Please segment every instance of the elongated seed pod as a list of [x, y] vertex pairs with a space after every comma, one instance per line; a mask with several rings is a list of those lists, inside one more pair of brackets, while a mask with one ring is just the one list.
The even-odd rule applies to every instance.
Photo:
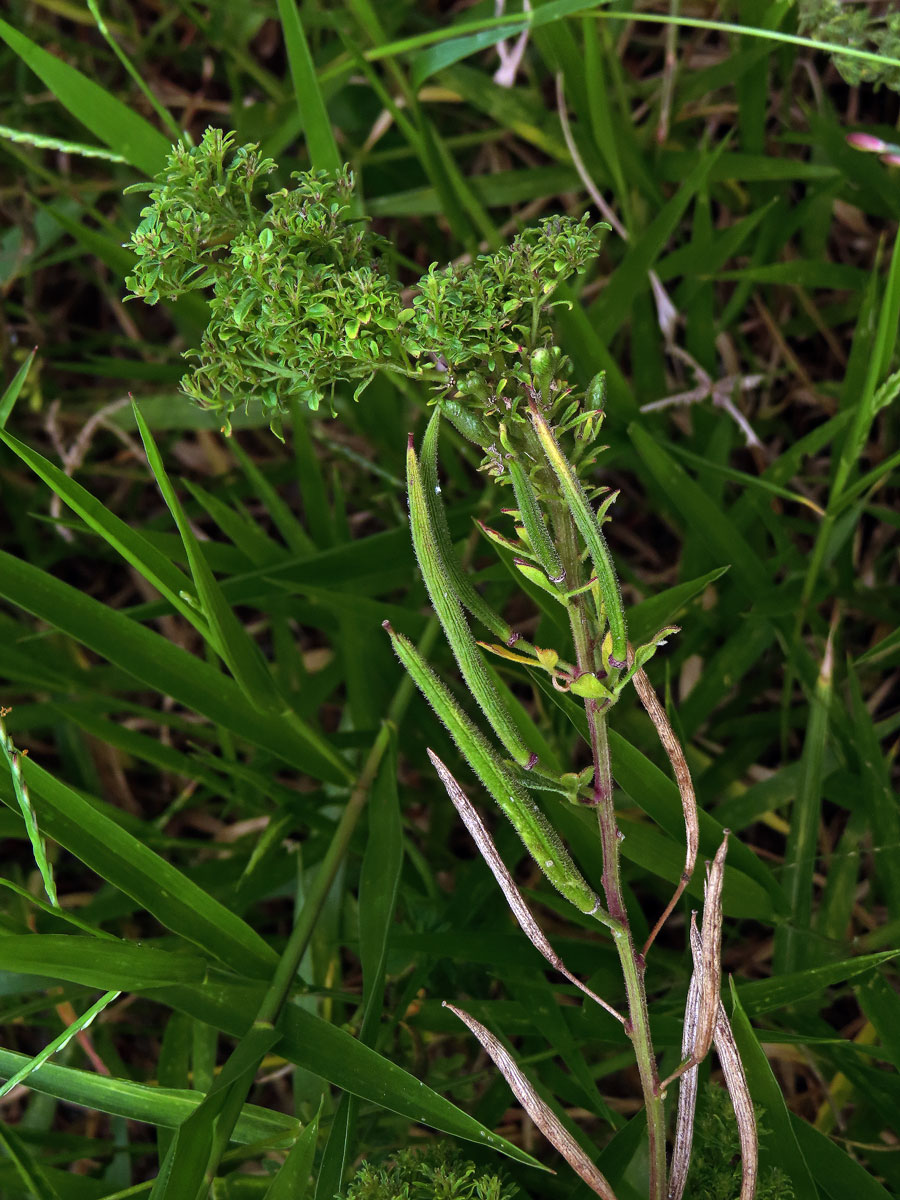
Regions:
[[612, 643], [612, 653], [616, 661], [614, 665], [625, 667], [627, 652], [627, 632], [621, 596], [611, 557], [597, 518], [571, 465], [563, 453], [543, 415], [532, 404], [530, 412], [534, 427], [548, 461], [557, 476], [567, 505], [588, 548], [600, 588]]
[[444, 414], [464, 438], [483, 449], [490, 443], [491, 437], [486, 427], [479, 417], [469, 408], [453, 398], [446, 398], [441, 400], [441, 407]]
[[607, 395], [606, 372], [602, 371], [592, 377], [585, 391], [585, 409], [602, 413], [605, 409]]
[[507, 709], [495, 688], [476, 642], [467, 623], [460, 604], [452, 589], [452, 582], [444, 571], [438, 545], [430, 519], [419, 464], [410, 439], [407, 455], [407, 476], [412, 537], [416, 555], [432, 604], [467, 685], [484, 713], [492, 729], [511, 757], [522, 766], [527, 768], [534, 764], [535, 757], [523, 741]]
[[430, 748], [426, 750], [451, 800], [499, 885], [515, 918], [534, 946], [551, 965], [591, 999], [625, 1026], [626, 1020], [620, 1013], [570, 972], [553, 948], [532, 914], [501, 857], [491, 836], [477, 811], [449, 770]]
[[486, 738], [459, 706], [447, 688], [408, 639], [392, 630], [388, 622], [384, 622], [397, 656], [448, 731], [473, 771], [515, 828], [526, 848], [551, 884], [582, 913], [595, 915], [604, 924], [610, 920], [602, 909], [600, 899], [581, 874], [561, 840], [540, 809], [509, 771]]
[[429, 514], [443, 569], [452, 582], [455, 594], [465, 608], [483, 625], [505, 643], [513, 636], [512, 627], [480, 596], [462, 565], [454, 548], [443, 504], [441, 500], [437, 466], [437, 453], [441, 416], [440, 409], [436, 408], [428, 424], [422, 446], [421, 475]]
[[544, 519], [536, 493], [527, 472], [515, 458], [511, 458], [506, 463], [523, 526], [530, 545], [542, 568], [553, 583], [561, 584], [565, 579], [565, 571]]

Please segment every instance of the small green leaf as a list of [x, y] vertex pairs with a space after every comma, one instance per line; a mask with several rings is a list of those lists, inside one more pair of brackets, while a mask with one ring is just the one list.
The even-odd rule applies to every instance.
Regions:
[[0, 398], [0, 430], [4, 429], [32, 365], [37, 351], [36, 346], [22, 364]]
[[565, 579], [565, 571], [554, 543], [551, 538], [537, 497], [528, 475], [516, 458], [510, 458], [506, 464], [529, 545], [552, 583], [562, 584]]
[[170, 148], [169, 141], [138, 114], [81, 72], [43, 49], [4, 21], [0, 20], [0, 36], [9, 46], [41, 79], [62, 105], [108, 146], [150, 178], [164, 166]]
[[614, 699], [613, 693], [603, 685], [596, 675], [589, 673], [585, 673], [573, 681], [569, 690], [576, 695], [586, 698], [609, 700]]

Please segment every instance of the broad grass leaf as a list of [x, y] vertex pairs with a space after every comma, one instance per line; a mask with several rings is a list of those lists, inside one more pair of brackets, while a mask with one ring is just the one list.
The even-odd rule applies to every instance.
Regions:
[[726, 566], [715, 569], [702, 576], [666, 589], [632, 606], [627, 612], [627, 619], [632, 641], [636, 644], [642, 644], [652, 637], [662, 627], [673, 622], [688, 603], [725, 574], [730, 569]]
[[869, 1171], [833, 1141], [814, 1127], [795, 1114], [790, 1113], [790, 1124], [799, 1147], [819, 1188], [833, 1200], [846, 1200], [849, 1196], [856, 1200], [889, 1200], [893, 1194], [877, 1181]]
[[347, 1164], [352, 1159], [352, 1141], [356, 1121], [357, 1099], [345, 1091], [341, 1097], [334, 1115], [320, 1165], [314, 1194], [315, 1200], [332, 1200], [341, 1189]]
[[[93, 1110], [170, 1129], [178, 1128], [201, 1103], [202, 1096], [194, 1091], [138, 1083], [125, 1079], [99, 1075], [95, 1072], [65, 1067], [49, 1062], [28, 1080], [32, 1090]], [[234, 1130], [235, 1141], [246, 1145], [266, 1139], [289, 1138], [299, 1129], [296, 1119], [280, 1112], [246, 1104]], [[0, 1048], [0, 1075], [9, 1078], [29, 1062], [29, 1056]]]
[[[872, 970], [896, 957], [900, 952], [894, 950], [859, 956], [797, 972], [775, 975], [767, 979], [740, 983], [741, 1002], [747, 1016], [757, 1016], [823, 993], [826, 988]], [[876, 974], [871, 979], [873, 989], [882, 977]], [[865, 983], [859, 986], [863, 990], [869, 985]]]
[[245, 740], [267, 750], [315, 778], [345, 784], [351, 776], [348, 769], [338, 769], [330, 759], [323, 756], [302, 733], [278, 717], [261, 713], [246, 699], [234, 681], [206, 663], [119, 612], [104, 605], [35, 566], [0, 551], [0, 595], [83, 644], [153, 690], [171, 697]]
[[336, 173], [341, 169], [342, 162], [320, 87], [299, 12], [295, 0], [276, 0], [281, 23], [290, 71], [299, 112], [313, 169]]
[[161, 170], [171, 149], [169, 140], [130, 108], [81, 72], [44, 50], [5, 21], [0, 20], [0, 37], [44, 83], [66, 109], [109, 147], [150, 178]]
[[[227, 603], [202, 551], [166, 471], [151, 431], [136, 407], [135, 416], [151, 470], [165, 502], [175, 521], [184, 546], [199, 601], [209, 624], [212, 646], [224, 660], [246, 698], [262, 713], [270, 714], [283, 711], [285, 704], [259, 650]], [[320, 742], [319, 751], [332, 758], [333, 752], [312, 729], [303, 732], [312, 743]]]
[[[295, 1004], [287, 1004], [277, 1024], [282, 1037], [278, 1052], [286, 1059], [358, 1098], [440, 1131], [499, 1151], [527, 1165], [536, 1165], [533, 1158], [490, 1130], [418, 1079], [345, 1031]], [[262, 995], [262, 984], [254, 983], [211, 969], [205, 984], [152, 989], [153, 997], [234, 1037], [242, 1037], [255, 1018]]]
[[201, 983], [208, 967], [206, 960], [196, 955], [173, 954], [144, 945], [110, 939], [68, 934], [35, 934], [13, 935], [0, 938], [0, 969], [60, 979], [106, 990], [137, 991], [168, 984]]
[[754, 1103], [764, 1106], [769, 1134], [762, 1139], [762, 1164], [769, 1162], [786, 1172], [793, 1185], [796, 1200], [819, 1200], [819, 1193], [796, 1135], [780, 1086], [773, 1073], [765, 1053], [742, 1006], [735, 983], [731, 980], [732, 1028]]
[[25, 444], [5, 432], [0, 432], [0, 437], [64, 503], [83, 520], [88, 527], [98, 534], [148, 582], [162, 594], [177, 612], [191, 623], [205, 638], [209, 636], [207, 623], [194, 607], [184, 601], [181, 594], [191, 589], [191, 581], [173, 565], [172, 561], [143, 537], [141, 533], [116, 516], [104, 505], [62, 470]]
[[178, 1128], [168, 1150], [150, 1194], [150, 1200], [207, 1200], [210, 1179], [214, 1178], [223, 1154], [231, 1138], [262, 1058], [280, 1039], [272, 1025], [254, 1023], [225, 1063], [199, 1105]]
[[[251, 976], [267, 976], [277, 960], [274, 952], [258, 933], [155, 852], [28, 757], [22, 764], [41, 832], [63, 846], [114, 887], [133, 898], [165, 926], [210, 954]], [[4, 787], [0, 796], [10, 807], [16, 802]]]
[[28, 1146], [16, 1131], [4, 1122], [0, 1122], [0, 1146], [6, 1158], [14, 1164], [21, 1184], [27, 1189], [27, 1195], [35, 1200], [61, 1200], [60, 1194], [47, 1177], [42, 1165], [32, 1154]]
[[319, 1119], [318, 1114], [303, 1128], [282, 1165], [272, 1180], [264, 1195], [264, 1200], [307, 1200], [310, 1175], [312, 1170], [318, 1136]]

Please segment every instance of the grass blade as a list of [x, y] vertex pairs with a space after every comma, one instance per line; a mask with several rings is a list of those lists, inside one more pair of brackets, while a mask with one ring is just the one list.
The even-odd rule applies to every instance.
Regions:
[[[109, 817], [30, 759], [23, 760], [23, 773], [33, 798], [42, 830], [112, 885], [131, 897], [167, 927], [214, 956], [253, 977], [268, 976], [277, 958], [272, 950], [246, 923]], [[3, 794], [4, 803], [13, 803]]]
[[787, 1173], [793, 1185], [796, 1200], [819, 1200], [819, 1194], [803, 1152], [795, 1134], [783, 1095], [762, 1048], [742, 1006], [733, 980], [731, 980], [732, 1012], [731, 1023], [735, 1040], [751, 1094], [755, 1102], [764, 1106], [770, 1131], [766, 1143], [771, 1161]]
[[307, 1125], [298, 1136], [287, 1157], [265, 1192], [264, 1200], [306, 1200], [318, 1136], [319, 1117], [318, 1113]]
[[171, 148], [169, 140], [130, 108], [81, 72], [41, 48], [6, 22], [0, 19], [0, 37], [45, 84], [65, 108], [110, 148], [150, 178], [163, 168]]
[[829, 712], [832, 696], [833, 630], [829, 635], [811, 704], [802, 757], [802, 773], [798, 793], [792, 809], [782, 885], [790, 908], [789, 920], [776, 930], [772, 972], [777, 976], [802, 969], [810, 953], [809, 933], [812, 921], [813, 884], [821, 815], [824, 756], [828, 734]]
[[317, 77], [315, 68], [295, 0], [277, 0], [278, 13], [281, 22], [289, 65], [299, 112], [313, 169], [327, 171], [337, 174], [341, 168], [342, 162]]
[[170, 558], [157, 549], [137, 531], [109, 511], [104, 505], [46, 458], [8, 434], [0, 431], [0, 439], [16, 453], [85, 523], [91, 529], [99, 535], [165, 597], [167, 601], [205, 637], [209, 637], [208, 625], [196, 608], [182, 599], [185, 593], [190, 594], [191, 581], [175, 567]]
[[22, 364], [0, 398], [0, 430], [4, 429], [24, 384], [37, 352], [36, 346]]

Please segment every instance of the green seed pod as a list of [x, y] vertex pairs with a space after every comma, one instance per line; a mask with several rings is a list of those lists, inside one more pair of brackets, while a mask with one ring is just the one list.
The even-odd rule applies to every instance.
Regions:
[[[594, 915], [605, 924], [611, 922], [602, 908], [600, 899], [581, 874], [556, 831], [488, 741], [457, 703], [447, 688], [407, 638], [391, 629], [389, 622], [384, 622], [394, 650], [416, 685], [432, 706], [472, 769], [517, 831], [526, 848], [554, 887], [581, 912]], [[535, 764], [529, 760], [528, 770]]]
[[577, 474], [565, 456], [547, 422], [538, 410], [532, 406], [531, 417], [535, 430], [549, 463], [559, 480], [563, 496], [579, 531], [588, 548], [601, 593], [610, 639], [610, 664], [619, 668], [625, 663], [627, 651], [627, 632], [621, 596], [612, 560], [598, 520], [588, 500]]
[[466, 374], [462, 379], [457, 381], [457, 392], [461, 395], [474, 397], [483, 404], [488, 404], [490, 399], [490, 390], [483, 377], [473, 370]]
[[511, 458], [506, 464], [527, 538], [531, 548], [552, 583], [561, 584], [565, 579], [565, 572], [557, 550], [548, 530], [537, 496], [527, 472], [515, 458]]
[[607, 396], [606, 371], [601, 371], [590, 380], [585, 393], [585, 406], [586, 410], [601, 412], [605, 411], [606, 400]]
[[470, 408], [451, 398], [447, 398], [440, 401], [440, 408], [442, 413], [464, 438], [483, 449], [487, 447], [493, 439], [487, 428], [477, 414]]
[[535, 388], [539, 391], [546, 400], [550, 385], [558, 371], [562, 360], [562, 353], [558, 347], [542, 347], [535, 350], [531, 355], [530, 364]]
[[512, 758], [523, 767], [533, 759], [532, 751], [526, 746], [514, 721], [497, 690], [466, 620], [459, 600], [452, 588], [431, 521], [420, 469], [410, 436], [410, 443], [407, 453], [407, 475], [410, 515], [410, 526], [417, 560], [434, 609], [470, 692], [481, 708], [494, 732]]

